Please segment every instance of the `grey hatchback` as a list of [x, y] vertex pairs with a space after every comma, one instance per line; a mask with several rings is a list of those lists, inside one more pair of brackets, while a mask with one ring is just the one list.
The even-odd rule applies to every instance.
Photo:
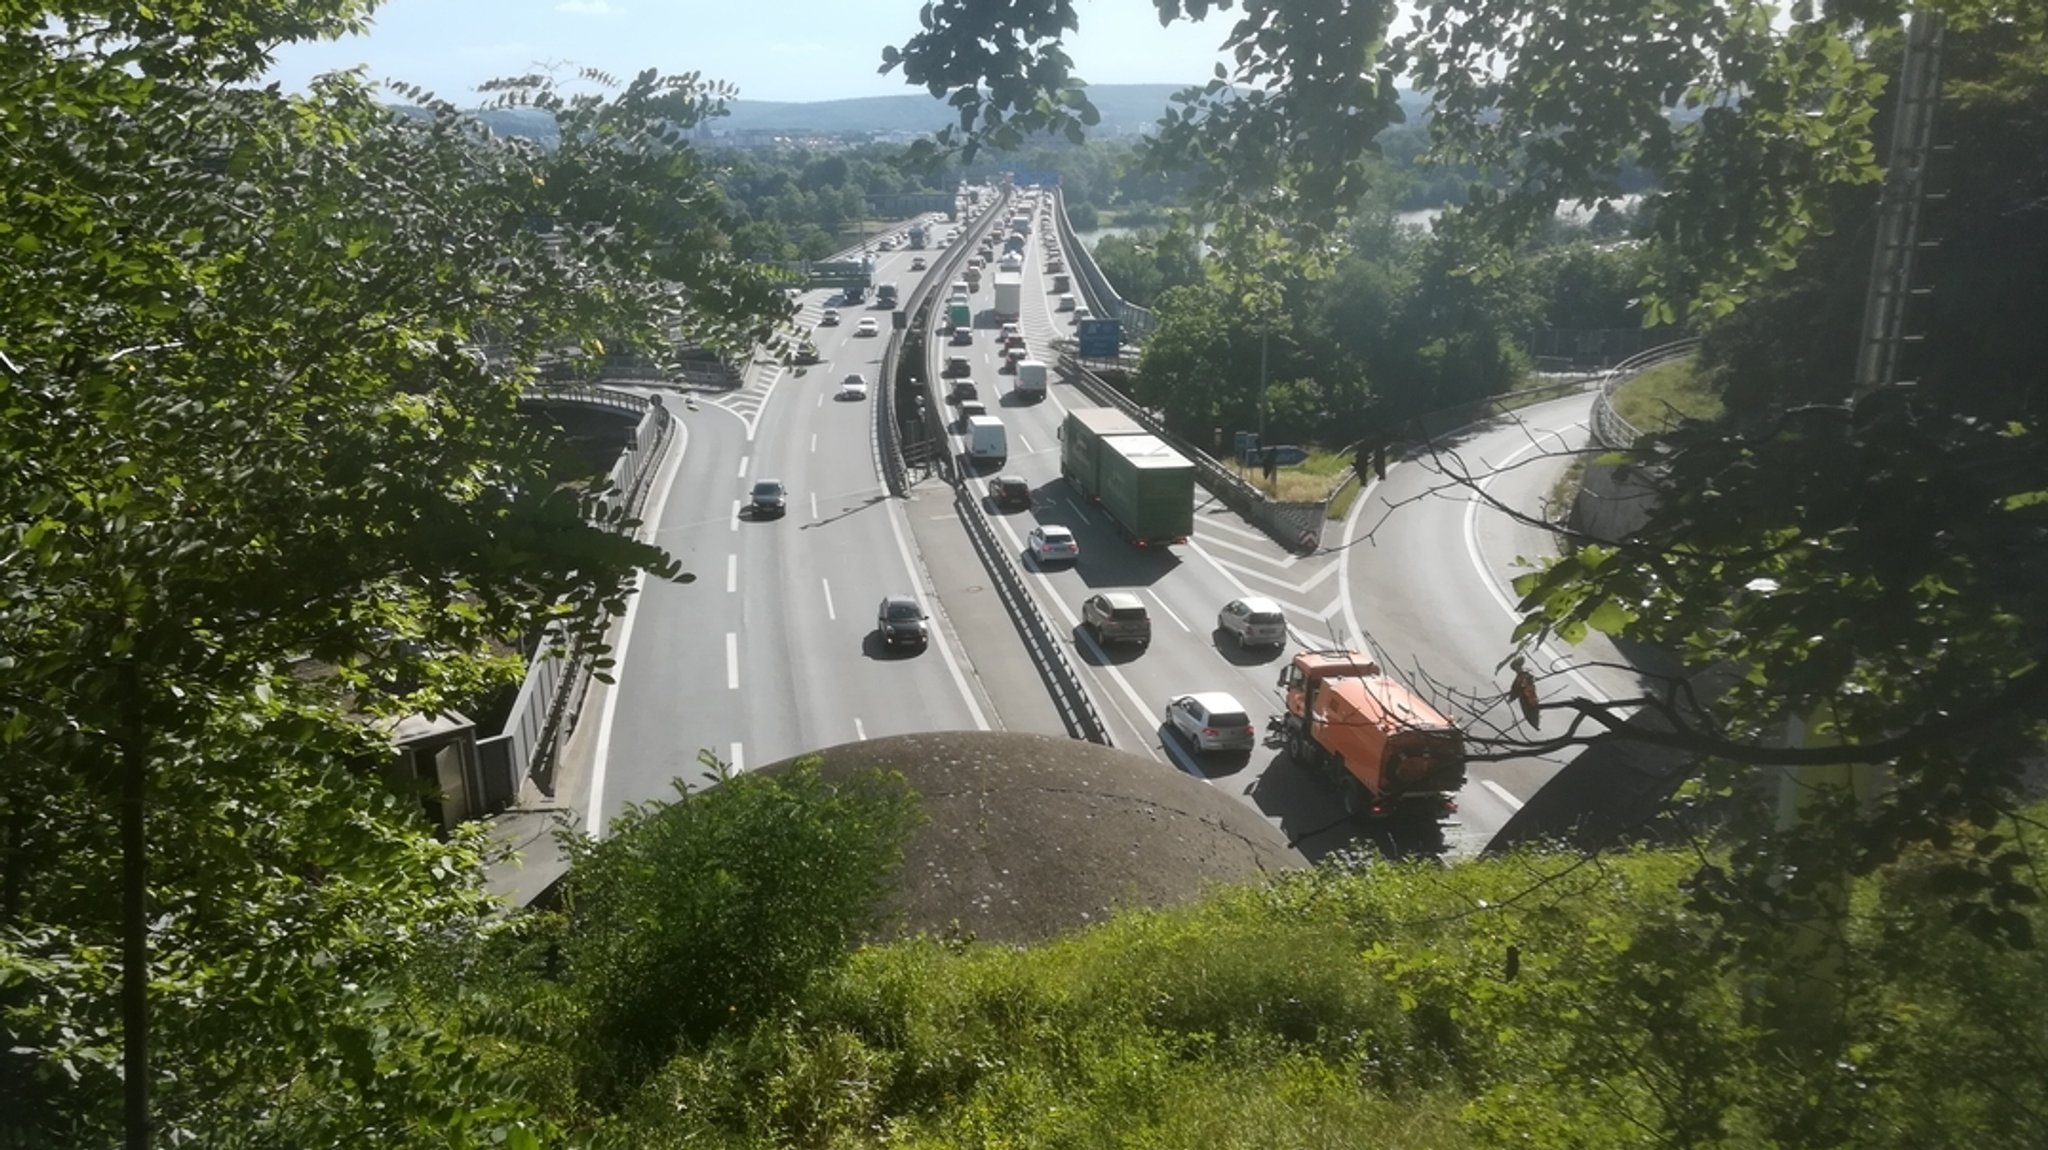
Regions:
[[1151, 621], [1146, 607], [1136, 594], [1130, 592], [1112, 591], [1092, 595], [1083, 602], [1083, 623], [1090, 628], [1101, 643], [1130, 642], [1148, 646], [1151, 636]]

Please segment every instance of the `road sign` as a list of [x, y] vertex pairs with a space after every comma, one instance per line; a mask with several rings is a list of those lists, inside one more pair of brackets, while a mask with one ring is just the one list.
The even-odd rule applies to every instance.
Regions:
[[1118, 357], [1121, 344], [1120, 321], [1109, 318], [1097, 318], [1082, 321], [1076, 325], [1079, 357], [1085, 359], [1113, 359]]
[[1305, 448], [1293, 445], [1274, 445], [1264, 449], [1275, 466], [1281, 467], [1297, 466], [1307, 460], [1309, 453]]

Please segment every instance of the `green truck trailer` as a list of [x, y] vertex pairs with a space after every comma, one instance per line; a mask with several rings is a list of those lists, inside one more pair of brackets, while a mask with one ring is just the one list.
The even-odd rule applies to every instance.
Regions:
[[949, 325], [955, 329], [967, 328], [971, 326], [971, 309], [969, 304], [963, 301], [949, 303], [947, 310], [947, 317]]
[[1184, 543], [1192, 533], [1195, 479], [1194, 467], [1186, 458], [1117, 409], [1072, 409], [1060, 428], [1062, 475], [1067, 481], [1106, 510], [1122, 535], [1139, 547]]

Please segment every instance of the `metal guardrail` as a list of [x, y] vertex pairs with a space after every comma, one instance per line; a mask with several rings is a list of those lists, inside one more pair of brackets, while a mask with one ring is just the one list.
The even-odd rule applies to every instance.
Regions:
[[[1040, 611], [1018, 569], [1016, 559], [1006, 552], [964, 475], [952, 466], [940, 413], [946, 410], [941, 373], [933, 369], [945, 352], [933, 337], [934, 318], [926, 312], [921, 327], [925, 328], [927, 405], [934, 417], [926, 422], [936, 443], [919, 447], [937, 451], [948, 483], [952, 486], [959, 517], [1005, 608], [1020, 632], [1028, 652], [1046, 684], [1070, 737], [1112, 747], [1113, 739], [1083, 680], [1066, 655], [1063, 639]], [[929, 273], [905, 310], [914, 323], [931, 299], [947, 286], [982, 234], [1006, 216], [1010, 199], [1004, 195], [980, 219], [964, 226], [945, 260]], [[884, 364], [890, 386], [884, 390], [893, 394], [896, 341], [892, 342]]]
[[[532, 778], [551, 794], [555, 751], [579, 710], [590, 680], [589, 655], [581, 651], [557, 652], [555, 632], [543, 635], [501, 734], [477, 741], [485, 782], [486, 809], [501, 810], [517, 797], [521, 778]], [[552, 390], [549, 398], [616, 409], [627, 400], [644, 414], [608, 477], [614, 491], [598, 514], [601, 522], [614, 531], [620, 529], [608, 512], [622, 507], [628, 520], [641, 509], [668, 445], [673, 441], [674, 417], [658, 397], [644, 397], [587, 385]]]
[[1601, 378], [1599, 395], [1594, 404], [1591, 431], [1596, 440], [1608, 449], [1622, 450], [1631, 447], [1645, 433], [1615, 412], [1612, 400], [1618, 388], [1648, 368], [1697, 355], [1700, 339], [1694, 337], [1653, 348], [1624, 360], [1607, 371]]
[[[1006, 201], [1000, 200], [978, 220], [963, 223], [954, 240], [900, 305], [907, 322], [902, 330], [892, 330], [885, 347], [877, 387], [876, 418], [873, 439], [886, 486], [893, 497], [903, 497], [909, 490], [908, 465], [895, 408], [894, 397], [902, 347], [909, 331], [915, 330], [921, 313], [967, 257], [973, 242], [1001, 213]], [[926, 331], [926, 345], [929, 350], [932, 343]], [[921, 449], [928, 452], [932, 449], [926, 444]], [[944, 409], [936, 407], [930, 409], [935, 413]]]
[[592, 384], [554, 385], [542, 384], [528, 387], [522, 392], [521, 400], [531, 402], [554, 402], [644, 415], [650, 409], [647, 397]]
[[955, 483], [955, 505], [979, 558], [990, 572], [999, 598], [1018, 626], [1031, 659], [1048, 685], [1069, 737], [1105, 746], [1114, 746], [1113, 739], [1086, 686], [1064, 651], [1064, 639], [1039, 609], [1024, 582], [1014, 557], [1005, 551], [977, 499], [964, 480]]
[[1066, 214], [1063, 189], [1053, 187], [1055, 215], [1068, 267], [1078, 273], [1077, 279], [1094, 315], [1118, 318], [1126, 341], [1141, 344], [1154, 330], [1157, 319], [1151, 310], [1122, 299], [1115, 291], [1087, 248], [1081, 243]]

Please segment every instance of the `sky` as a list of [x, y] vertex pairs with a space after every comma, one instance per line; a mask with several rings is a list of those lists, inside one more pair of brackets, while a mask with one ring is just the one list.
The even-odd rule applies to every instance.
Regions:
[[[480, 80], [526, 72], [545, 62], [596, 68], [624, 78], [651, 66], [665, 73], [696, 72], [737, 85], [739, 99], [801, 101], [913, 93], [898, 73], [877, 74], [882, 46], [902, 43], [918, 31], [918, 0], [386, 0], [369, 35], [336, 42], [288, 45], [278, 51], [270, 79], [297, 90], [318, 73], [366, 64], [371, 77], [418, 83], [457, 105], [469, 102]], [[1067, 46], [1077, 74], [1092, 83], [1200, 83], [1223, 57], [1216, 51], [1239, 13], [1212, 14], [1203, 24], [1160, 28], [1151, 0], [1075, 0], [1081, 29]]]

